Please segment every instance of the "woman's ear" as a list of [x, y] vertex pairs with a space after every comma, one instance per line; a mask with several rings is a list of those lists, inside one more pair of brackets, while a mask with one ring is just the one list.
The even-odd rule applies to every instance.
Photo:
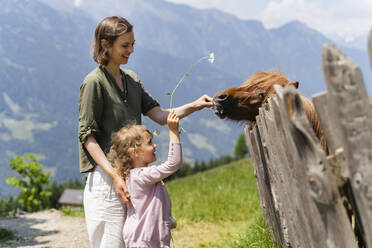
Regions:
[[299, 83], [300, 82], [296, 81], [294, 82], [290, 82], [290, 85], [292, 85], [297, 89], [298, 89]]
[[101, 47], [104, 48], [108, 48], [109, 42], [105, 39], [101, 39], [100, 43], [101, 41]]

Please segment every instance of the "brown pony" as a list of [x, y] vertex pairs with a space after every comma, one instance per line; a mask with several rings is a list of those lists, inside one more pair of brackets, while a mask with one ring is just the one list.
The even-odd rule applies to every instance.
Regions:
[[[275, 95], [274, 87], [273, 86], [277, 84], [283, 87], [287, 85], [292, 85], [298, 88], [298, 82], [290, 82], [286, 76], [280, 72], [271, 72], [261, 71], [256, 73], [249, 78], [239, 87], [227, 89], [218, 92], [213, 99], [215, 114], [222, 119], [226, 117], [227, 118], [234, 121], [256, 121], [256, 117], [259, 113], [259, 109], [263, 103], [267, 101], [271, 97]], [[300, 96], [304, 112], [306, 115], [315, 133], [318, 138], [323, 149], [328, 156], [329, 152], [320, 125], [315, 109], [311, 101], [303, 96]], [[353, 198], [350, 189], [350, 183], [349, 181], [339, 188], [345, 208], [351, 221], [353, 214]], [[353, 224], [354, 231], [359, 243], [359, 247], [364, 247], [365, 242], [363, 235], [360, 231], [361, 227], [359, 218], [356, 218], [355, 227]], [[372, 99], [369, 99], [371, 105], [372, 107]]]
[[[215, 114], [222, 119], [226, 117], [227, 118], [234, 121], [256, 121], [256, 117], [262, 104], [275, 94], [274, 88], [273, 86], [277, 84], [283, 87], [287, 85], [292, 85], [298, 88], [298, 82], [290, 82], [284, 74], [280, 72], [274, 72], [260, 71], [250, 77], [239, 87], [227, 89], [218, 92], [213, 99]], [[301, 100], [304, 111], [311, 125], [321, 144], [323, 149], [327, 152], [326, 144], [315, 109], [311, 101], [301, 95]]]

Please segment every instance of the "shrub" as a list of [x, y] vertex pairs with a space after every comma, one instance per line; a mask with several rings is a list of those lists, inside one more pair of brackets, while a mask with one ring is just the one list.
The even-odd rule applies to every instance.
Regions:
[[6, 178], [6, 183], [18, 188], [20, 188], [20, 192], [17, 198], [18, 202], [22, 208], [31, 211], [35, 211], [46, 208], [50, 207], [49, 199], [51, 192], [48, 188], [51, 182], [50, 177], [50, 172], [44, 172], [42, 168], [42, 164], [38, 163], [37, 160], [38, 156], [33, 154], [26, 154], [24, 157], [17, 156], [12, 159], [9, 164], [10, 167], [19, 174], [19, 178], [15, 176]]
[[15, 236], [13, 232], [9, 230], [2, 228], [0, 228], [0, 243], [4, 243], [8, 241], [9, 240], [10, 240], [14, 239], [14, 235]]

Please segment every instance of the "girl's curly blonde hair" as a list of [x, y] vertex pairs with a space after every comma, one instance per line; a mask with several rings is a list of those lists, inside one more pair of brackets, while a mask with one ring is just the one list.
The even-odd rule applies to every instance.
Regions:
[[109, 152], [107, 157], [115, 169], [116, 168], [118, 171], [120, 176], [125, 180], [129, 175], [130, 169], [133, 169], [133, 161], [130, 155], [131, 149], [137, 149], [145, 142], [143, 133], [149, 133], [152, 138], [153, 134], [145, 126], [141, 125], [127, 125], [119, 130], [117, 133], [115, 133], [112, 139], [112, 145]]

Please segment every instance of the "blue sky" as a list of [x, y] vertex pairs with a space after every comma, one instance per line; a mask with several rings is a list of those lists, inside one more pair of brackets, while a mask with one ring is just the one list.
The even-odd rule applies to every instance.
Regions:
[[262, 21], [267, 28], [272, 28], [280, 26], [289, 21], [296, 19], [305, 23], [309, 26], [319, 31], [328, 36], [338, 36], [348, 41], [355, 39], [357, 37], [367, 35], [372, 26], [372, 0], [228, 0], [165, 0], [169, 2], [186, 4], [198, 8], [216, 8], [235, 15], [242, 19], [254, 19]]

